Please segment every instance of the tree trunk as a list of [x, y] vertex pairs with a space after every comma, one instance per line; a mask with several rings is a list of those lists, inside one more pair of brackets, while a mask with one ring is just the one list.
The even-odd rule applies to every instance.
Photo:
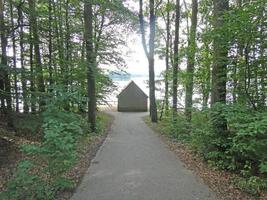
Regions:
[[[15, 98], [15, 108], [16, 112], [19, 112], [19, 101], [18, 88], [17, 71], [17, 57], [16, 44], [15, 31], [12, 31], [12, 40], [13, 56], [13, 61], [14, 77], [14, 82]], [[13, 8], [13, 4], [11, 0], [10, 3], [10, 13], [11, 23], [11, 27], [14, 28], [14, 19]]]
[[92, 132], [96, 130], [96, 98], [95, 77], [95, 66], [94, 59], [93, 38], [93, 13], [92, 4], [89, 0], [84, 3], [84, 25], [85, 31], [84, 36], [86, 47], [86, 58], [88, 67], [87, 68], [87, 80], [88, 88], [87, 86], [88, 94], [88, 121], [90, 124]]
[[[2, 91], [1, 92], [1, 105], [4, 110], [4, 111], [7, 116], [7, 120], [8, 126], [12, 127], [13, 125], [11, 114], [12, 112], [11, 93], [11, 89], [9, 77], [7, 69], [8, 65], [7, 54], [7, 48], [8, 42], [7, 37], [7, 33], [4, 17], [4, 1], [0, 0], [0, 26], [1, 48], [2, 52], [1, 57], [1, 64], [0, 71], [1, 69], [0, 80], [1, 80], [0, 85]], [[6, 101], [6, 108], [5, 106], [5, 102], [3, 101]]]
[[[169, 67], [170, 51], [169, 53], [170, 47], [170, 28], [171, 30], [170, 23], [170, 12], [168, 8], [167, 10], [166, 28], [167, 33], [166, 34], [166, 54], [165, 61], [166, 65], [165, 80], [165, 111], [167, 112], [169, 109], [169, 77], [168, 78], [169, 72]], [[169, 0], [167, 2], [169, 8], [170, 1], [169, 3]]]
[[35, 82], [35, 78], [34, 61], [33, 46], [32, 29], [30, 26], [30, 32], [29, 36], [30, 44], [30, 72], [31, 76], [30, 81], [31, 100], [31, 112], [34, 113], [36, 112], [36, 97]]
[[179, 54], [178, 50], [179, 46], [179, 37], [180, 19], [180, 0], [176, 0], [175, 13], [176, 17], [175, 22], [175, 31], [174, 50], [174, 58], [173, 73], [173, 119], [175, 122], [177, 115], [177, 105], [178, 101], [177, 97], [178, 83], [178, 77], [179, 59]]
[[149, 3], [149, 27], [150, 31], [149, 40], [149, 51], [147, 48], [145, 36], [144, 20], [143, 11], [143, 1], [139, 0], [139, 18], [141, 34], [143, 47], [148, 60], [149, 66], [149, 88], [150, 108], [150, 113], [151, 121], [156, 123], [158, 119], [157, 114], [157, 108], [155, 94], [155, 82], [154, 63], [155, 43], [155, 24], [156, 20], [155, 11], [155, 4], [154, 0], [150, 0]]
[[[70, 89], [69, 87], [71, 86], [70, 73], [72, 64], [71, 63], [71, 40], [70, 29], [69, 14], [69, 10], [70, 4], [69, 0], [67, 0], [65, 5], [66, 7], [65, 12], [65, 22], [66, 26], [65, 43], [66, 52], [65, 65], [65, 85], [64, 83], [66, 90], [67, 93]], [[68, 110], [70, 109], [70, 105], [71, 104], [67, 103], [65, 109]]]
[[[29, 0], [29, 11], [30, 25], [32, 29], [33, 42], [34, 50], [35, 61], [36, 65], [37, 83], [38, 92], [44, 93], [45, 91], [45, 87], [43, 75], [42, 63], [41, 59], [40, 46], [39, 44], [40, 42], [38, 30], [37, 15], [35, 8], [36, 7], [35, 2], [35, 0]], [[44, 102], [43, 97], [39, 97], [39, 105], [40, 107], [44, 105]]]
[[[228, 55], [227, 38], [222, 32], [214, 39], [213, 44], [214, 52], [213, 57], [212, 82], [211, 101], [211, 105], [213, 106], [218, 103], [225, 104], [226, 102], [226, 87], [227, 71], [226, 66], [227, 68], [227, 53]], [[229, 0], [213, 0], [214, 6], [214, 25], [215, 31], [219, 32], [219, 29], [223, 27], [224, 23], [225, 23], [223, 17], [224, 13], [228, 10], [229, 4]], [[225, 118], [221, 114], [217, 114], [223, 112], [220, 110], [214, 113], [213, 122], [214, 131], [219, 134], [226, 133], [227, 129], [227, 123]]]
[[198, 4], [197, 0], [192, 0], [192, 8], [191, 25], [189, 38], [188, 42], [188, 46], [187, 67], [187, 74], [188, 78], [186, 82], [186, 88], [185, 107], [185, 114], [188, 122], [191, 122], [192, 114], [192, 107], [193, 87], [193, 83], [195, 59], [196, 47], [196, 34], [197, 22]]
[[151, 115], [151, 121], [153, 122], [157, 122], [158, 119], [157, 114], [157, 108], [155, 94], [155, 82], [154, 63], [155, 45], [155, 25], [156, 21], [155, 10], [155, 4], [154, 0], [150, 0], [149, 8], [150, 16], [150, 29], [149, 48], [149, 77], [150, 93], [150, 97]]
[[49, 0], [48, 6], [49, 18], [49, 35], [48, 44], [49, 42], [48, 47], [48, 59], [49, 75], [49, 81], [50, 91], [52, 91], [52, 88], [51, 88], [54, 82], [53, 81], [53, 70], [52, 63], [53, 65], [52, 56], [53, 51], [52, 36], [52, 23], [53, 19], [52, 14], [52, 0]]
[[3, 0], [0, 0], [0, 25], [1, 43], [1, 52], [2, 50], [1, 58], [0, 75], [0, 89], [1, 107], [1, 111], [2, 113], [5, 112], [6, 108], [5, 101], [5, 96], [4, 92], [5, 88], [4, 83], [5, 85], [5, 72], [6, 60], [5, 56], [6, 50], [7, 42], [5, 38], [5, 32], [4, 15], [4, 9]]
[[62, 12], [63, 14], [62, 6], [62, 2], [60, 1], [58, 2], [54, 2], [53, 5], [54, 12], [56, 17], [55, 22], [56, 30], [57, 46], [59, 62], [60, 70], [61, 72], [59, 82], [62, 84], [67, 88], [66, 78], [67, 70], [66, 61], [64, 55], [65, 46], [64, 45], [64, 40], [63, 35], [64, 37], [63, 28], [64, 27], [63, 23]]
[[[19, 34], [20, 36], [20, 55], [21, 73], [21, 80], [22, 86], [23, 108], [23, 112], [28, 114], [29, 110], [27, 95], [27, 81], [25, 76], [26, 68], [25, 70], [24, 60], [25, 62], [24, 53], [25, 50], [24, 45], [24, 34], [23, 25], [22, 27], [21, 25]], [[18, 15], [20, 20], [20, 24], [22, 25], [24, 21], [23, 19], [23, 15], [21, 7], [18, 7]]]

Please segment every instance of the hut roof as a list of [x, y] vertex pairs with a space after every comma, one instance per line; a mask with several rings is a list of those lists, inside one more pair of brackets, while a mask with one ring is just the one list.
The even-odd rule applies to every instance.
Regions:
[[127, 92], [127, 89], [132, 86], [134, 87], [139, 91], [147, 98], [148, 98], [147, 94], [133, 81], [131, 81], [117, 96], [119, 99], [119, 95], [120, 96], [126, 92]]

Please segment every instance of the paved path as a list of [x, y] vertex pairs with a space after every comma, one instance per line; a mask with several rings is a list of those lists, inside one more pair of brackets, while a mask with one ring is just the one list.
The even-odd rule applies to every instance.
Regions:
[[141, 119], [147, 113], [122, 113], [112, 112], [111, 114], [115, 116], [115, 120], [112, 126], [111, 131], [104, 144], [97, 154], [83, 180], [81, 184], [72, 198], [72, 200], [210, 200], [216, 199], [210, 190], [194, 176], [192, 172], [186, 169], [181, 162], [177, 158], [160, 139]]

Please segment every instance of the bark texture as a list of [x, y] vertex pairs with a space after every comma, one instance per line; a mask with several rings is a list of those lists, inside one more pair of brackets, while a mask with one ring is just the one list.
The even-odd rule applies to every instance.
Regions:
[[174, 52], [173, 50], [174, 55], [173, 74], [173, 119], [176, 120], [177, 110], [177, 105], [178, 101], [177, 96], [178, 82], [178, 78], [179, 60], [179, 54], [178, 50], [179, 46], [179, 39], [180, 21], [180, 0], [176, 0], [175, 13], [176, 17], [175, 22], [175, 33], [174, 48]]
[[88, 103], [88, 122], [90, 123], [91, 129], [94, 132], [96, 129], [96, 97], [95, 76], [95, 66], [94, 59], [93, 38], [93, 13], [92, 4], [90, 1], [86, 1], [84, 5], [84, 17], [85, 35], [84, 35], [86, 47], [86, 51], [87, 69], [87, 83]]
[[192, 10], [191, 21], [191, 25], [188, 42], [188, 47], [187, 66], [187, 74], [188, 78], [186, 82], [186, 88], [185, 107], [185, 114], [188, 122], [191, 122], [192, 114], [192, 105], [193, 89], [194, 71], [195, 63], [196, 43], [196, 37], [197, 21], [198, 5], [198, 1], [196, 0], [192, 0]]

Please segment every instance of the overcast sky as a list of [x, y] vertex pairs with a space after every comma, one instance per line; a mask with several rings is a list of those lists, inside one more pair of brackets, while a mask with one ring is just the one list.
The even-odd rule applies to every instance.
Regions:
[[[148, 76], [148, 62], [142, 46], [141, 38], [140, 34], [136, 33], [132, 33], [128, 38], [127, 42], [128, 46], [128, 50], [126, 47], [125, 51], [129, 51], [131, 52], [125, 60], [126, 60], [127, 66], [128, 67], [126, 71], [131, 74], [136, 74], [140, 75], [140, 74]], [[156, 76], [160, 74], [165, 68], [165, 61], [158, 58], [158, 56], [155, 56], [155, 74]], [[139, 8], [139, 4], [138, 1], [133, 0], [129, 0], [125, 2], [125, 6], [126, 6], [130, 9], [136, 12], [138, 12]], [[143, 2], [146, 3], [146, 1]], [[148, 37], [147, 40], [148, 42]]]
[[[137, 74], [148, 75], [148, 62], [142, 46], [140, 35], [136, 34], [138, 33], [133, 33], [128, 39], [128, 48], [130, 48], [131, 52], [127, 58], [126, 57], [126, 62], [128, 67], [126, 71], [131, 74]], [[155, 56], [155, 74], [158, 75], [165, 69], [165, 61], [158, 58], [158, 56]]]

